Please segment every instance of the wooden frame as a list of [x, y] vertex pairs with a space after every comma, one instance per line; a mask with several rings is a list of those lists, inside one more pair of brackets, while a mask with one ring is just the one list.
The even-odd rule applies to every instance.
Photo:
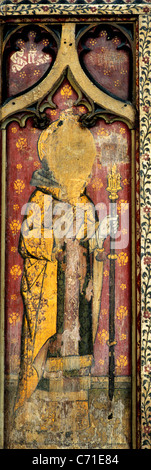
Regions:
[[[78, 4], [36, 4], [30, 3], [25, 5], [20, 2], [7, 5], [5, 0], [0, 7], [0, 21], [3, 25], [6, 20], [18, 21], [18, 16], [21, 21], [27, 22], [29, 18], [41, 15], [45, 22], [49, 17], [49, 21], [56, 20], [59, 15], [65, 15], [65, 18], [73, 19], [83, 16], [95, 21], [102, 15], [120, 15], [121, 19], [124, 15], [138, 19], [139, 27], [139, 77], [137, 77], [137, 85], [139, 88], [139, 159], [137, 156], [135, 167], [132, 168], [132, 199], [136, 195], [135, 199], [136, 203], [132, 207], [132, 216], [133, 244], [132, 249], [135, 250], [135, 240], [137, 241], [136, 264], [133, 262], [132, 275], [132, 297], [133, 309], [136, 311], [133, 328], [132, 346], [133, 350], [132, 354], [133, 368], [132, 375], [133, 389], [132, 393], [133, 447], [150, 448], [151, 444], [151, 432], [150, 411], [149, 411], [151, 400], [150, 385], [151, 381], [150, 368], [150, 344], [151, 338], [150, 321], [151, 315], [149, 307], [150, 305], [150, 265], [151, 261], [149, 253], [149, 244], [151, 240], [150, 223], [150, 213], [151, 205], [149, 197], [149, 178], [151, 174], [149, 155], [150, 132], [149, 113], [149, 88], [150, 84], [149, 79], [149, 47], [151, 35], [151, 24], [150, 15], [151, 7], [147, 3], [137, 4], [131, 4], [123, 3], [119, 5], [115, 3], [109, 4], [86, 4], [82, 5]], [[3, 151], [2, 170], [2, 195], [1, 244], [1, 305], [0, 332], [1, 336], [0, 349], [1, 403], [0, 401], [2, 419], [1, 426], [1, 445], [3, 448], [3, 438], [4, 428], [3, 423], [4, 391], [4, 312], [5, 302], [4, 298], [5, 250], [5, 174], [6, 162], [5, 158], [6, 138], [6, 131], [3, 129], [3, 136], [2, 147]], [[141, 331], [137, 322], [140, 318], [141, 311]], [[141, 247], [141, 265], [140, 261], [139, 242]], [[134, 174], [136, 174], [136, 187], [134, 183]], [[140, 238], [140, 228], [141, 230], [141, 241]], [[142, 364], [140, 369], [140, 360]], [[29, 99], [31, 103], [31, 95]]]

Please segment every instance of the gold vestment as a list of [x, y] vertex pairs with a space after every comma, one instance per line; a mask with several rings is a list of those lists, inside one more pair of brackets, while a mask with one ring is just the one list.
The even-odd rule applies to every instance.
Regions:
[[[24, 401], [28, 399], [34, 391], [43, 374], [48, 348], [50, 338], [56, 333], [57, 315], [57, 261], [56, 256], [57, 250], [60, 250], [60, 245], [55, 241], [52, 227], [49, 227], [49, 221], [44, 228], [44, 204], [46, 210], [50, 203], [50, 196], [52, 196], [52, 208], [58, 202], [59, 188], [41, 188], [41, 190], [37, 189], [30, 198], [30, 203], [34, 204], [35, 210], [38, 209], [37, 215], [34, 216], [34, 225], [32, 219], [32, 211], [29, 212], [24, 221], [25, 227], [25, 231], [20, 235], [19, 252], [24, 260], [24, 269], [21, 284], [21, 290], [24, 306], [24, 311], [22, 332], [21, 355], [21, 363], [19, 383], [15, 407], [15, 411], [19, 407], [23, 405]], [[93, 310], [92, 314], [93, 326], [93, 338], [95, 338], [97, 328], [100, 302], [100, 294], [102, 283], [102, 277], [103, 263], [97, 262], [94, 255], [94, 265], [93, 274], [95, 283], [93, 289]], [[76, 238], [80, 240], [80, 232], [86, 233], [87, 223], [93, 222], [93, 215], [90, 210], [88, 215], [84, 217], [84, 227], [81, 226]], [[96, 239], [92, 238], [89, 242], [92, 252], [97, 246]], [[78, 203], [87, 204], [90, 202], [86, 196], [81, 196]], [[42, 215], [39, 219], [39, 213]], [[28, 235], [26, 237], [26, 228]]]

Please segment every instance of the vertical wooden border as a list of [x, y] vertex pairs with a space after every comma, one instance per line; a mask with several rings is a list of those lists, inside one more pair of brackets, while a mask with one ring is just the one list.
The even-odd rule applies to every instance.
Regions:
[[151, 75], [150, 58], [151, 36], [151, 16], [147, 15], [139, 15], [139, 103], [140, 131], [140, 215], [141, 237], [141, 448], [146, 449], [151, 449], [151, 362], [151, 253], [150, 249], [151, 245], [151, 196], [150, 192], [151, 176], [151, 136], [150, 107]]
[[132, 420], [132, 449], [136, 449], [137, 445], [136, 432], [136, 378], [137, 374], [136, 365], [136, 248], [136, 219], [135, 194], [136, 190], [135, 177], [135, 130], [132, 130], [131, 133], [131, 258], [132, 262], [131, 273], [131, 293], [132, 299], [131, 303], [132, 319], [132, 327], [131, 342], [132, 364], [132, 402], [131, 406], [132, 406], [131, 412]]
[[4, 333], [5, 321], [4, 323], [5, 313], [5, 232], [6, 210], [6, 129], [2, 129], [2, 168], [1, 179], [2, 183], [1, 186], [1, 206], [2, 210], [1, 215], [1, 293], [0, 316], [0, 389], [1, 387], [0, 394], [0, 414], [1, 418], [0, 427], [0, 445], [2, 449], [4, 445], [4, 364], [5, 350], [4, 337], [5, 337]]

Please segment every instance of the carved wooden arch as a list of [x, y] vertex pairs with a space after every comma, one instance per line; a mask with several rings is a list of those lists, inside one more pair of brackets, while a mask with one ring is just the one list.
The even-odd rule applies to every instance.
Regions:
[[[134, 106], [128, 103], [124, 103], [108, 95], [94, 85], [84, 72], [80, 64], [77, 52], [75, 32], [76, 24], [72, 23], [64, 23], [62, 26], [61, 40], [56, 60], [48, 75], [42, 80], [42, 88], [38, 85], [34, 87], [31, 91], [28, 91], [21, 96], [15, 98], [2, 106], [1, 110], [0, 119], [2, 122], [9, 116], [25, 109], [25, 102], [26, 104], [26, 108], [37, 102], [40, 103], [51, 90], [56, 90], [60, 81], [60, 77], [63, 77], [67, 73], [68, 77], [73, 83], [78, 85], [78, 89], [86, 95], [91, 101], [96, 103], [107, 112], [118, 116], [126, 120], [129, 126], [133, 128], [135, 123], [136, 113]], [[94, 25], [90, 25], [87, 29], [89, 30]]]

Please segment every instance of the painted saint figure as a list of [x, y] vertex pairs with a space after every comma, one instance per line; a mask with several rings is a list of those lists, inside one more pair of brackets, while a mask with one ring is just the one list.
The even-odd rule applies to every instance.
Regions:
[[25, 400], [29, 398], [36, 388], [43, 374], [49, 347], [50, 341], [58, 331], [62, 331], [60, 347], [60, 356], [66, 356], [92, 354], [98, 326], [103, 273], [103, 261], [98, 261], [97, 250], [102, 250], [104, 239], [108, 232], [104, 235], [107, 224], [109, 230], [107, 216], [100, 224], [94, 216], [95, 212], [93, 204], [85, 194], [85, 189], [89, 179], [96, 152], [94, 140], [90, 130], [81, 127], [77, 116], [69, 112], [53, 123], [41, 133], [38, 143], [38, 152], [42, 165], [42, 169], [35, 171], [32, 178], [31, 184], [36, 187], [27, 206], [22, 228], [19, 245], [19, 252], [24, 260], [24, 268], [21, 285], [21, 290], [24, 308], [21, 349], [21, 362], [19, 384], [15, 408], [22, 406]]

